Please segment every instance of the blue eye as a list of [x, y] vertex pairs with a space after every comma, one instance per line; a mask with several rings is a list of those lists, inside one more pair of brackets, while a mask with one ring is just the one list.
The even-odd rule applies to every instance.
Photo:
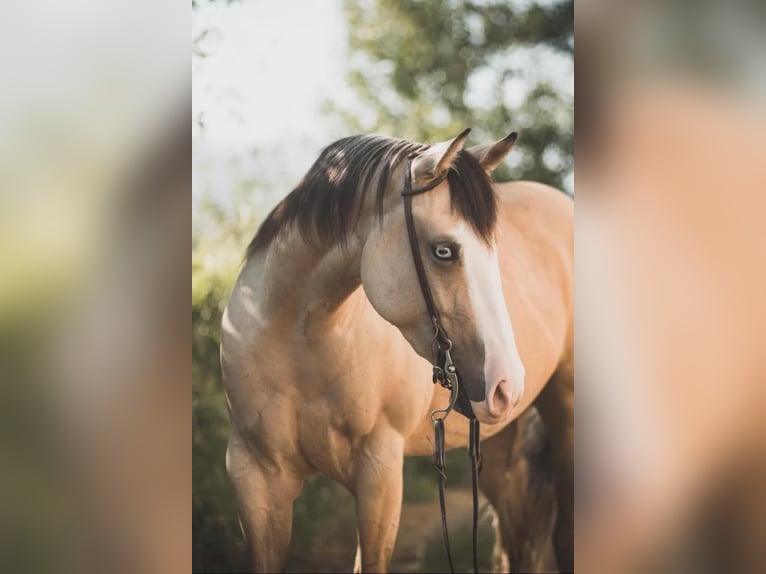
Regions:
[[435, 258], [442, 261], [454, 261], [457, 257], [457, 249], [453, 246], [442, 244], [432, 245], [432, 252]]

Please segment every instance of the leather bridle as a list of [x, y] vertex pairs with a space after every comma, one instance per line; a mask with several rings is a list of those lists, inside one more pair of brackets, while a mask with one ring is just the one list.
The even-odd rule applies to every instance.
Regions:
[[436, 409], [430, 414], [434, 427], [434, 441], [433, 464], [438, 474], [439, 495], [443, 534], [450, 570], [454, 574], [454, 570], [449, 541], [446, 517], [445, 491], [446, 483], [445, 448], [445, 434], [444, 421], [454, 408], [469, 419], [469, 452], [472, 470], [473, 522], [472, 535], [474, 572], [478, 573], [478, 477], [481, 465], [480, 442], [480, 425], [473, 412], [466, 394], [461, 394], [458, 370], [451, 357], [452, 342], [441, 323], [427, 276], [417, 237], [412, 210], [412, 197], [434, 189], [448, 177], [446, 172], [427, 185], [417, 188], [412, 188], [412, 161], [415, 156], [410, 156], [406, 170], [404, 187], [402, 193], [408, 237], [419, 284], [434, 331], [432, 343], [433, 361], [433, 383], [438, 383], [450, 391], [450, 401], [444, 409]]

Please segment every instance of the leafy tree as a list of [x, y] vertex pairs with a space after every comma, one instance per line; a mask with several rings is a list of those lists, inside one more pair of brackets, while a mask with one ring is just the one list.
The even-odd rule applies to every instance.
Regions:
[[[340, 115], [355, 131], [377, 131], [427, 142], [451, 137], [467, 126], [475, 127], [475, 140], [485, 141], [503, 136], [511, 129], [521, 129], [516, 164], [512, 172], [504, 165], [498, 172], [498, 178], [531, 179], [562, 187], [573, 168], [573, 100], [570, 94], [561, 93], [546, 81], [537, 79], [538, 71], [532, 68], [542, 62], [566, 69], [571, 67], [574, 46], [573, 33], [573, 1], [554, 2], [519, 8], [509, 2], [454, 0], [345, 0], [351, 58], [350, 82], [366, 108], [359, 114], [327, 106]], [[514, 104], [506, 94], [514, 92], [525, 92], [522, 102]]]

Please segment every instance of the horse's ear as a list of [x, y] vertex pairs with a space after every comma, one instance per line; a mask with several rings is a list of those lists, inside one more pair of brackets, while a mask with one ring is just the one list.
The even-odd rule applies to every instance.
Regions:
[[471, 130], [469, 127], [453, 139], [442, 142], [431, 146], [424, 152], [416, 157], [413, 161], [413, 165], [412, 170], [414, 179], [420, 183], [425, 183], [440, 177], [444, 175], [450, 168], [456, 156], [463, 148], [464, 142]]
[[518, 137], [518, 132], [511, 132], [508, 136], [494, 143], [480, 145], [472, 147], [468, 151], [476, 158], [487, 173], [492, 172], [503, 160], [510, 151]]

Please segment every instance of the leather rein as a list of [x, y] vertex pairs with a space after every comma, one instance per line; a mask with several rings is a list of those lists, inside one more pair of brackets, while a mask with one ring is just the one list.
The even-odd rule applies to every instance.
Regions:
[[451, 573], [455, 573], [451, 552], [446, 517], [445, 491], [446, 485], [445, 442], [445, 432], [444, 421], [456, 406], [459, 398], [463, 399], [456, 410], [469, 419], [469, 455], [471, 459], [472, 479], [473, 513], [472, 539], [474, 572], [478, 574], [478, 477], [481, 465], [480, 440], [480, 423], [475, 417], [467, 397], [460, 394], [459, 375], [451, 356], [452, 342], [441, 323], [427, 276], [417, 237], [412, 210], [412, 197], [434, 189], [446, 179], [446, 173], [423, 187], [413, 188], [411, 171], [413, 156], [410, 156], [406, 171], [404, 188], [401, 194], [403, 198], [406, 224], [410, 246], [419, 284], [434, 331], [432, 343], [433, 361], [433, 383], [437, 383], [450, 391], [450, 400], [445, 408], [435, 410], [430, 414], [434, 427], [434, 441], [433, 464], [438, 474], [439, 498], [444, 542]]

